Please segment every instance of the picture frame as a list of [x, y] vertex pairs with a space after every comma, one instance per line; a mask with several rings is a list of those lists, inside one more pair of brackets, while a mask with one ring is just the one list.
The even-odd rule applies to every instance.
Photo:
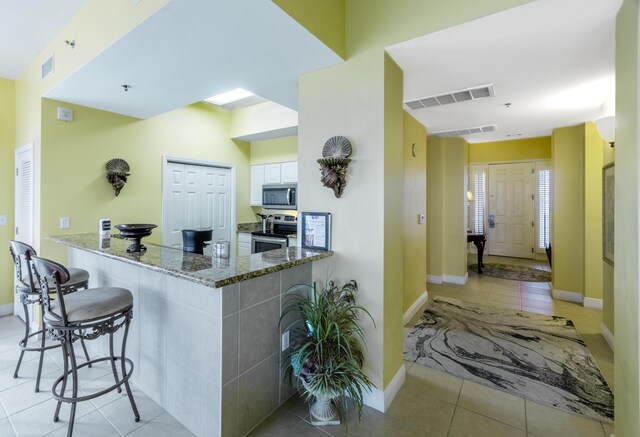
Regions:
[[614, 226], [615, 210], [614, 206], [615, 194], [615, 167], [613, 162], [604, 166], [602, 172], [602, 230], [603, 234], [602, 243], [603, 260], [614, 267], [614, 237], [615, 233]]
[[301, 247], [308, 249], [329, 251], [331, 247], [331, 213], [321, 212], [301, 212], [301, 234], [302, 238]]

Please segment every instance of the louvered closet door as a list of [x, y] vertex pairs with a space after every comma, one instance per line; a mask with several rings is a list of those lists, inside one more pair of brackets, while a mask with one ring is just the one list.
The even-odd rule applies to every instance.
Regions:
[[534, 183], [533, 163], [521, 163], [489, 165], [489, 189], [488, 234], [489, 254], [533, 259], [534, 237], [533, 196]]
[[[34, 197], [33, 193], [34, 181], [33, 145], [26, 145], [15, 150], [15, 239], [30, 245], [35, 246], [33, 239], [34, 205]], [[20, 318], [24, 319], [24, 315], [21, 303], [17, 298], [14, 302], [14, 314], [17, 314]]]

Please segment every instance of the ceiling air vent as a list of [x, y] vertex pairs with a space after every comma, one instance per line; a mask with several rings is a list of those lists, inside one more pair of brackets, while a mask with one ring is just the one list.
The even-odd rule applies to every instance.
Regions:
[[415, 100], [405, 102], [406, 105], [412, 110], [435, 107], [444, 105], [485, 98], [494, 96], [494, 89], [493, 84], [490, 84], [462, 90], [454, 91], [434, 96], [430, 96]]
[[432, 134], [441, 137], [452, 137], [463, 136], [482, 133], [488, 132], [492, 132], [497, 130], [497, 125], [493, 124], [490, 125], [474, 127], [444, 131], [433, 132]]
[[53, 72], [54, 70], [54, 55], [52, 54], [41, 66], [41, 78], [43, 79]]

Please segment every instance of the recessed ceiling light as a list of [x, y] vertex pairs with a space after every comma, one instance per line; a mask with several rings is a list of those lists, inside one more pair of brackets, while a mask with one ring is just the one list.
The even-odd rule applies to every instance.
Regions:
[[241, 88], [237, 88], [230, 91], [223, 93], [204, 99], [207, 102], [220, 106], [254, 96], [254, 94]]

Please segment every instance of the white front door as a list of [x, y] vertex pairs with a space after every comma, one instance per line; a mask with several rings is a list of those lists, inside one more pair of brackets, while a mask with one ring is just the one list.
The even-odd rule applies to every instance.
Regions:
[[[34, 172], [33, 145], [29, 144], [15, 150], [15, 234], [14, 239], [25, 243], [34, 246], [33, 236], [34, 208]], [[24, 320], [24, 313], [22, 305], [15, 294], [14, 305], [14, 313]]]
[[488, 235], [489, 255], [495, 255], [533, 259], [534, 236], [533, 199], [534, 182], [533, 163], [528, 162], [524, 163], [504, 164], [489, 164], [489, 188]]
[[[182, 248], [182, 229], [207, 228], [213, 228], [213, 242], [221, 240], [231, 241], [231, 169], [227, 168], [201, 165], [184, 164], [177, 162], [168, 162], [163, 177], [163, 245]], [[212, 254], [209, 246], [205, 253]]]

